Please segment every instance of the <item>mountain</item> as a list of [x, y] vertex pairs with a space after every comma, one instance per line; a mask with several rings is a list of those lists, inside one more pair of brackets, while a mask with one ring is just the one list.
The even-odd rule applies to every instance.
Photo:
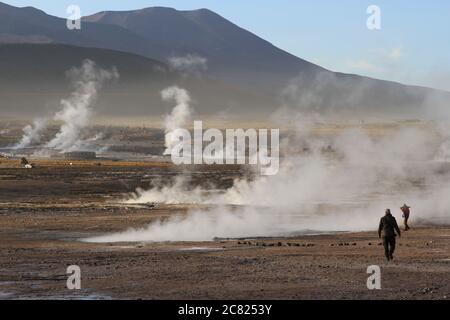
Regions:
[[207, 58], [208, 62], [208, 74], [223, 80], [248, 86], [256, 89], [273, 90], [274, 86], [279, 89], [286, 83], [286, 79], [297, 75], [301, 72], [310, 75], [314, 74], [324, 69], [292, 55], [276, 47], [257, 36], [239, 27], [211, 11], [206, 9], [190, 11], [180, 11], [170, 8], [154, 7], [140, 10], [123, 12], [103, 12], [84, 18], [84, 21], [108, 25], [119, 26], [135, 33], [147, 39], [147, 42], [158, 48], [165, 48], [164, 52], [154, 58], [164, 61], [171, 57], [192, 54]]
[[0, 44], [0, 82], [1, 116], [40, 116], [52, 113], [59, 107], [59, 101], [69, 95], [72, 90], [71, 84], [65, 73], [71, 68], [80, 66], [85, 59], [90, 59], [96, 62], [98, 66], [107, 69], [116, 68], [121, 76], [117, 82], [106, 84], [101, 91], [95, 108], [99, 116], [160, 116], [169, 112], [173, 106], [162, 102], [160, 91], [169, 86], [176, 85], [186, 88], [192, 95], [194, 100], [193, 107], [196, 113], [205, 114], [218, 114], [226, 110], [233, 113], [242, 113], [240, 106], [247, 105], [254, 109], [260, 107], [267, 109], [271, 106], [270, 98], [255, 95], [232, 86], [210, 79], [194, 76], [187, 76], [173, 71], [164, 63], [137, 55], [105, 49], [87, 48], [57, 44]]
[[114, 12], [110, 11], [102, 12], [83, 18], [82, 30], [67, 30], [65, 19], [54, 17], [34, 8], [18, 8], [0, 3], [0, 43], [56, 43], [82, 47], [101, 48], [130, 53], [167, 63], [171, 58], [187, 59], [199, 56], [206, 64], [203, 70], [204, 76], [234, 87], [265, 102], [260, 105], [256, 102], [241, 106], [241, 111], [253, 113], [273, 111], [282, 105], [310, 112], [363, 116], [367, 114], [379, 116], [420, 117], [431, 112], [425, 109], [431, 104], [440, 110], [446, 106], [450, 100], [450, 93], [421, 87], [410, 86], [353, 75], [332, 72], [288, 53], [209, 10], [178, 11], [170, 8], [156, 7], [139, 10]]
[[0, 2], [0, 43], [55, 43], [68, 44], [78, 46], [104, 48], [127, 52], [130, 47], [134, 53], [148, 56], [150, 51], [156, 50], [148, 45], [145, 39], [132, 32], [120, 27], [112, 26], [107, 26], [100, 24], [84, 23], [82, 30], [69, 30], [66, 25], [66, 19], [59, 18], [49, 15], [42, 11], [31, 7], [19, 8], [8, 5]]

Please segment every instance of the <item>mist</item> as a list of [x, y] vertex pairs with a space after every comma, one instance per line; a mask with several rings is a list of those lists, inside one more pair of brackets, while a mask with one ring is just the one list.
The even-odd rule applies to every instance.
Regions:
[[170, 155], [172, 150], [179, 142], [177, 135], [177, 130], [184, 128], [189, 125], [189, 122], [191, 118], [192, 110], [190, 106], [191, 98], [188, 91], [182, 88], [175, 86], [164, 89], [161, 93], [162, 99], [167, 102], [175, 102], [176, 104], [170, 114], [166, 115], [164, 120], [165, 132], [165, 145], [166, 149], [164, 153], [166, 155]]
[[449, 142], [440, 130], [429, 127], [405, 128], [399, 127], [383, 136], [371, 136], [363, 129], [350, 129], [339, 134], [320, 138], [307, 130], [283, 141], [284, 146], [306, 146], [309, 152], [292, 154], [282, 160], [279, 174], [274, 176], [256, 176], [252, 179], [237, 179], [232, 187], [226, 190], [208, 189], [192, 186], [186, 178], [178, 177], [171, 183], [148, 190], [139, 190], [124, 202], [131, 203], [143, 203], [152, 202], [170, 204], [214, 205], [213, 209], [195, 209], [184, 215], [153, 223], [145, 228], [84, 240], [92, 242], [151, 241], [210, 241], [217, 237], [228, 238], [283, 236], [321, 232], [359, 231], [374, 230], [385, 209], [390, 207], [397, 218], [401, 217], [400, 207], [406, 202], [417, 214], [415, 219], [424, 223], [437, 223], [442, 219], [449, 219], [450, 200], [446, 195], [450, 190], [450, 167], [448, 162], [442, 162], [440, 158], [441, 149]]
[[[423, 110], [410, 109], [411, 114], [406, 114], [406, 109], [397, 108], [398, 115], [403, 119], [420, 114], [430, 116], [434, 121], [418, 121], [413, 125], [396, 121], [388, 105], [366, 112], [358, 106], [363, 97], [377, 92], [370, 79], [353, 88], [350, 94], [344, 94], [349, 84], [338, 80], [339, 76], [322, 73], [307, 82], [303, 76], [293, 79], [283, 91], [283, 105], [270, 120], [272, 124], [278, 124], [281, 128], [294, 127], [294, 133], [286, 133], [281, 143], [283, 156], [280, 160], [280, 170], [276, 176], [260, 176], [256, 174], [235, 180], [231, 188], [224, 190], [213, 187], [206, 189], [193, 185], [185, 175], [148, 190], [139, 189], [122, 202], [136, 204], [149, 202], [167, 204], [193, 205], [198, 209], [192, 209], [187, 213], [161, 221], [157, 221], [144, 228], [84, 240], [90, 242], [147, 241], [210, 241], [217, 238], [273, 237], [328, 232], [343, 232], [375, 230], [386, 209], [390, 208], [400, 221], [401, 217], [400, 207], [405, 203], [412, 207], [414, 220], [421, 223], [439, 223], [450, 220], [450, 199], [446, 195], [450, 189], [450, 165], [449, 161], [450, 131], [448, 123], [436, 121], [442, 114], [441, 103], [430, 105], [431, 101], [436, 101], [436, 95], [424, 100]], [[177, 101], [177, 106], [171, 116], [166, 119], [166, 130], [181, 127], [184, 119], [188, 119], [190, 96], [178, 88], [172, 88], [163, 96]], [[349, 119], [376, 119], [381, 114], [390, 115], [389, 121], [385, 118], [366, 127], [363, 121], [344, 130], [335, 130], [334, 125], [341, 116], [341, 110], [353, 115]], [[312, 124], [319, 124], [330, 129], [328, 134], [319, 133]], [[174, 144], [169, 138], [166, 134], [166, 148]], [[331, 84], [335, 86], [332, 97], [328, 94]]]
[[52, 118], [41, 118], [35, 119], [31, 125], [28, 125], [23, 129], [24, 133], [20, 141], [13, 149], [19, 149], [28, 147], [32, 145], [42, 145], [41, 135], [46, 130], [49, 123], [52, 120], [62, 124], [57, 134], [49, 141], [43, 145], [46, 149], [53, 149], [63, 152], [67, 152], [77, 150], [87, 150], [91, 149], [91, 142], [98, 140], [102, 136], [99, 134], [92, 138], [84, 139], [83, 134], [93, 115], [93, 106], [98, 96], [98, 92], [106, 82], [116, 80], [120, 77], [116, 67], [109, 70], [103, 69], [99, 67], [91, 60], [83, 60], [81, 67], [74, 67], [66, 72], [67, 79], [69, 79], [74, 90], [69, 97], [60, 101], [60, 110], [56, 112]]
[[30, 146], [34, 144], [39, 144], [41, 141], [41, 136], [42, 132], [46, 129], [47, 124], [47, 120], [45, 119], [38, 118], [33, 121], [33, 123], [23, 128], [24, 135], [22, 137], [19, 143], [14, 146], [13, 149], [22, 149]]
[[53, 119], [57, 121], [62, 121], [63, 123], [60, 130], [52, 140], [47, 143], [46, 147], [60, 150], [66, 152], [78, 148], [82, 131], [88, 124], [93, 112], [91, 107], [97, 97], [98, 92], [106, 81], [110, 81], [119, 78], [119, 74], [115, 68], [111, 70], [106, 70], [98, 68], [94, 62], [90, 60], [85, 60], [80, 68], [72, 68], [68, 73], [68, 77], [70, 78], [75, 89], [69, 98], [61, 100], [61, 104], [62, 110], [56, 113]]
[[167, 60], [171, 69], [180, 72], [186, 76], [191, 75], [195, 75], [199, 76], [208, 69], [207, 63], [208, 61], [207, 59], [198, 55], [188, 54], [189, 55], [172, 57]]

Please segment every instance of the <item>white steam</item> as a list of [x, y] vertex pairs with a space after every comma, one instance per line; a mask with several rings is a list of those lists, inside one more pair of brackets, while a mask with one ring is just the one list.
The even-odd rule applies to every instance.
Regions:
[[137, 189], [135, 194], [131, 194], [131, 199], [125, 201], [130, 204], [149, 203], [183, 204], [204, 204], [208, 202], [210, 197], [210, 192], [203, 190], [199, 187], [195, 188], [189, 188], [188, 181], [185, 176], [177, 176], [172, 184], [156, 187], [150, 190]]
[[450, 162], [450, 127], [445, 123], [439, 123], [438, 126], [440, 134], [440, 136], [443, 142], [442, 143], [439, 148], [436, 160]]
[[[150, 241], [209, 241], [216, 237], [231, 238], [287, 235], [310, 232], [358, 231], [375, 229], [386, 208], [390, 208], [399, 218], [401, 205], [406, 202], [413, 208], [413, 219], [422, 221], [440, 223], [441, 219], [450, 219], [450, 200], [446, 195], [450, 190], [450, 163], [436, 161], [439, 151], [446, 142], [431, 127], [419, 128], [403, 128], [399, 127], [380, 136], [367, 134], [363, 129], [354, 129], [338, 134], [323, 136], [307, 132], [286, 141], [288, 147], [301, 146], [309, 151], [291, 154], [282, 161], [279, 174], [275, 176], [261, 177], [252, 180], [244, 179], [236, 180], [233, 187], [218, 194], [216, 189], [212, 191], [191, 187], [188, 181], [178, 177], [174, 184], [146, 191], [139, 190], [129, 202], [136, 203], [152, 202], [190, 204], [216, 204], [212, 210], [198, 209], [184, 215], [153, 223], [146, 228], [85, 240], [93, 242]], [[233, 208], [229, 205], [240, 205]]]
[[92, 115], [92, 104], [97, 97], [98, 91], [103, 86], [104, 82], [119, 78], [118, 71], [114, 68], [110, 70], [99, 69], [92, 60], [85, 60], [80, 68], [73, 68], [68, 73], [74, 84], [75, 90], [69, 98], [61, 101], [62, 110], [55, 114], [54, 119], [63, 122], [60, 130], [52, 140], [48, 142], [47, 147], [64, 151], [71, 151], [79, 147], [81, 143], [80, 138], [83, 129], [87, 126]]
[[173, 70], [179, 71], [187, 75], [191, 74], [198, 75], [207, 70], [207, 59], [203, 57], [196, 55], [189, 54], [181, 57], [172, 57], [168, 59], [169, 65]]
[[174, 147], [179, 143], [180, 143], [176, 135], [176, 130], [179, 129], [184, 128], [188, 125], [191, 118], [192, 111], [190, 106], [191, 100], [189, 93], [187, 90], [180, 88], [176, 86], [172, 86], [165, 89], [161, 92], [162, 99], [169, 102], [171, 101], [175, 101], [176, 105], [170, 114], [166, 116], [164, 121], [165, 125], [165, 144], [166, 150], [164, 154], [169, 155]]
[[[73, 68], [68, 71], [67, 75], [72, 82], [75, 89], [69, 98], [61, 100], [61, 109], [53, 116], [53, 120], [62, 122], [60, 130], [52, 140], [46, 143], [45, 147], [65, 152], [76, 150], [87, 150], [91, 149], [91, 143], [99, 139], [98, 134], [95, 138], [83, 140], [82, 135], [92, 116], [92, 105], [97, 97], [99, 91], [105, 82], [120, 78], [116, 69], [109, 70], [101, 69], [91, 60], [85, 60], [80, 68]], [[28, 125], [23, 129], [24, 134], [21, 140], [14, 148], [19, 149], [24, 148], [41, 143], [41, 134], [47, 127], [50, 119], [35, 119], [32, 125]]]
[[[155, 222], [144, 228], [84, 240], [89, 242], [166, 241], [209, 241], [215, 238], [234, 238], [284, 236], [301, 233], [375, 230], [386, 208], [390, 208], [396, 217], [401, 218], [400, 206], [406, 203], [411, 206], [413, 223], [450, 223], [450, 165], [449, 161], [450, 132], [448, 123], [438, 126], [434, 123], [400, 124], [386, 122], [366, 126], [362, 124], [351, 129], [343, 130], [326, 120], [340, 118], [344, 110], [346, 118], [355, 119], [392, 118], [428, 114], [436, 119], [437, 114], [436, 107], [445, 104], [435, 96], [420, 110], [386, 104], [377, 96], [374, 104], [367, 109], [360, 108], [366, 97], [378, 93], [371, 80], [363, 81], [356, 89], [351, 78], [323, 73], [312, 79], [303, 76], [293, 80], [283, 93], [286, 114], [277, 114], [299, 126], [296, 134], [285, 139], [281, 145], [283, 157], [280, 161], [280, 169], [277, 175], [237, 179], [231, 188], [224, 190], [219, 188], [203, 189], [193, 185], [189, 179], [179, 177], [173, 182], [148, 190], [138, 190], [128, 202], [135, 203], [153, 202], [171, 204], [207, 205], [208, 209], [200, 206], [186, 213]], [[305, 119], [321, 122], [320, 129], [303, 126]], [[292, 111], [292, 107], [301, 112], [300, 118]], [[186, 107], [189, 103], [176, 101]]]
[[32, 124], [27, 126], [23, 128], [24, 135], [22, 136], [21, 140], [18, 144], [13, 147], [13, 149], [21, 149], [26, 148], [34, 144], [37, 144], [41, 142], [41, 136], [42, 132], [46, 129], [47, 124], [47, 120], [38, 118], [34, 120]]

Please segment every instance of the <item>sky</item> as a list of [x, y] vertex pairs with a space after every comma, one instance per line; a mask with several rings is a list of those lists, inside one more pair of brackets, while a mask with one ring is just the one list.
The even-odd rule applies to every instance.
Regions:
[[[31, 0], [4, 0], [8, 4], [21, 7], [26, 6], [33, 6], [55, 16], [67, 17], [66, 8], [73, 4], [80, 6], [83, 16], [106, 10], [131, 10], [154, 6], [172, 7], [181, 10], [208, 8], [236, 24], [252, 32], [279, 47], [299, 57], [334, 71], [359, 74], [377, 78], [401, 82], [407, 84], [421, 85], [450, 91], [450, 1], [446, 0], [338, 0], [163, 0], [156, 1], [146, 0], [129, 0], [125, 1], [113, 0]], [[380, 10], [380, 29], [370, 30], [367, 26], [367, 20], [373, 16], [366, 10], [372, 5], [376, 5]]]

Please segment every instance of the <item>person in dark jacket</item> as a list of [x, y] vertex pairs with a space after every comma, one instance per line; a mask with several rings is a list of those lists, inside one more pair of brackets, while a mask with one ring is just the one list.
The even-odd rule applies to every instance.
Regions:
[[396, 242], [396, 231], [400, 238], [401, 233], [396, 220], [392, 215], [390, 209], [387, 209], [384, 217], [381, 218], [378, 231], [379, 237], [383, 239], [383, 244], [385, 252], [385, 255], [388, 261], [393, 260], [393, 255], [395, 250]]

